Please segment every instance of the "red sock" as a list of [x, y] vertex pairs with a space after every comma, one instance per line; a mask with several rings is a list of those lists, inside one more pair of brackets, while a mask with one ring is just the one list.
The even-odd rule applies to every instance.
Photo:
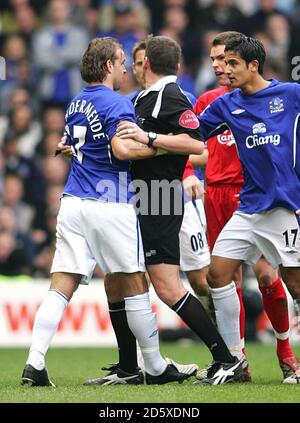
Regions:
[[[279, 359], [283, 359], [294, 356], [289, 342], [288, 330], [289, 332], [289, 324], [288, 305], [286, 293], [281, 280], [278, 276], [278, 279], [271, 284], [269, 287], [258, 286], [262, 294], [263, 302], [266, 313], [274, 329], [277, 333], [276, 337], [277, 341], [277, 355]], [[281, 334], [285, 337], [285, 339], [278, 339], [277, 336]], [[284, 335], [287, 331], [286, 337]]]
[[[245, 327], [245, 310], [242, 297], [242, 288], [237, 288], [237, 293], [239, 298], [240, 304], [240, 338], [244, 345]], [[243, 345], [242, 351], [245, 356], [245, 348]]]

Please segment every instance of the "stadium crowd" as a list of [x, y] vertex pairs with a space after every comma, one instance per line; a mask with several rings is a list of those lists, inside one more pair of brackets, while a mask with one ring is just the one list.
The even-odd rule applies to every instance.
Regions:
[[[92, 37], [105, 35], [114, 36], [123, 44], [126, 56], [130, 58], [133, 45], [150, 33], [170, 36], [180, 43], [184, 55], [179, 82], [182, 88], [198, 96], [204, 91], [216, 86], [215, 76], [212, 72], [209, 53], [212, 39], [221, 31], [236, 30], [257, 37], [266, 47], [268, 59], [264, 76], [286, 81], [291, 80], [292, 59], [300, 50], [300, 1], [250, 0], [246, 1], [216, 0], [144, 0], [2, 0], [0, 7], [0, 53], [6, 62], [6, 80], [0, 81], [0, 275], [13, 276], [23, 274], [35, 277], [48, 277], [52, 259], [59, 200], [68, 171], [68, 161], [62, 156], [52, 157], [63, 132], [65, 107], [82, 86], [78, 65], [83, 51]], [[138, 88], [131, 69], [131, 59], [126, 63], [128, 71], [121, 90], [125, 95]], [[97, 276], [101, 276], [101, 270], [97, 269]]]

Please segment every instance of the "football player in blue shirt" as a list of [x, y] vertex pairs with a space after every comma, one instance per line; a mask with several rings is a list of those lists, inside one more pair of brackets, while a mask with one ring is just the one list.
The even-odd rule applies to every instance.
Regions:
[[[300, 151], [299, 146], [300, 124], [300, 85], [293, 83], [282, 83], [275, 80], [267, 81], [262, 76], [265, 59], [265, 51], [263, 46], [258, 40], [238, 34], [228, 42], [225, 49], [226, 73], [235, 90], [218, 98], [206, 108], [199, 118], [203, 135], [207, 139], [229, 128], [233, 133], [242, 165], [244, 178], [239, 207], [222, 231], [215, 245], [212, 255], [212, 261], [208, 276], [215, 307], [218, 327], [227, 344], [238, 349], [240, 341], [239, 316], [239, 303], [233, 278], [234, 273], [243, 262], [255, 263], [262, 253], [274, 267], [279, 266], [282, 278], [294, 300], [295, 307], [299, 314], [300, 298], [300, 251], [299, 216], [297, 212], [300, 207]], [[212, 370], [203, 383], [213, 383], [215, 376]], [[293, 383], [300, 383], [300, 369], [293, 376]]]
[[[91, 41], [82, 58], [81, 69], [82, 78], [89, 84], [69, 103], [66, 114], [66, 130], [69, 144], [74, 151], [68, 180], [64, 188], [57, 222], [57, 238], [56, 249], [51, 272], [51, 283], [49, 292], [36, 313], [29, 356], [22, 375], [22, 383], [34, 386], [55, 386], [50, 380], [45, 365], [45, 355], [66, 307], [80, 283], [87, 284], [91, 277], [96, 263], [107, 273], [113, 273], [122, 286], [125, 299], [124, 305], [130, 329], [138, 340], [142, 350], [147, 352], [144, 357], [147, 374], [146, 379], [148, 384], [164, 383], [185, 380], [189, 375], [178, 372], [174, 366], [166, 363], [160, 354], [156, 319], [151, 309], [147, 283], [144, 273], [145, 268], [139, 226], [134, 207], [130, 202], [130, 185], [129, 160], [133, 159], [154, 157], [157, 150], [130, 140], [122, 140], [116, 135], [118, 122], [123, 119], [135, 122], [134, 108], [130, 100], [116, 93], [126, 70], [124, 65], [125, 57], [121, 45], [112, 38], [97, 38]], [[109, 381], [109, 384], [119, 383], [120, 377], [125, 383], [138, 384], [143, 383], [144, 377], [138, 370], [131, 375], [120, 369]]]

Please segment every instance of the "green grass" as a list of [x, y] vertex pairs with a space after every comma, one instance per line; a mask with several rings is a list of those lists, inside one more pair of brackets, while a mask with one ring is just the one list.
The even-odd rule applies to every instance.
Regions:
[[[264, 346], [256, 344], [250, 344], [248, 348], [248, 356], [250, 363], [253, 380], [250, 384], [236, 384], [212, 387], [202, 386], [193, 386], [191, 380], [181, 385], [177, 384], [172, 384], [161, 386], [134, 386], [88, 387], [82, 386], [83, 381], [90, 377], [101, 375], [100, 367], [115, 362], [117, 358], [116, 350], [111, 348], [88, 348], [50, 349], [47, 358], [47, 366], [52, 379], [58, 385], [58, 389], [48, 388], [32, 388], [20, 385], [20, 377], [27, 355], [27, 349], [0, 349], [0, 403], [19, 403], [124, 403], [128, 402], [139, 403], [207, 403], [211, 402], [224, 403], [260, 403], [300, 403], [300, 385], [280, 385], [281, 373], [278, 366], [274, 346]], [[210, 362], [210, 354], [204, 346], [196, 344], [185, 346], [178, 344], [162, 344], [162, 353], [182, 363], [197, 362], [201, 367]], [[300, 356], [300, 348], [295, 348], [296, 355]]]

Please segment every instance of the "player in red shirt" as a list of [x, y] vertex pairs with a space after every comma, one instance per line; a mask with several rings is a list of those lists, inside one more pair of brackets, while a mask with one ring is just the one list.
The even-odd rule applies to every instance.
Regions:
[[[207, 144], [206, 152], [200, 156], [192, 156], [191, 159], [194, 166], [206, 166], [206, 179], [207, 185], [205, 197], [205, 207], [207, 222], [207, 236], [209, 245], [212, 250], [220, 232], [236, 210], [238, 205], [238, 198], [243, 182], [242, 168], [239, 160], [234, 138], [229, 129], [220, 135], [212, 137]], [[298, 368], [298, 362], [293, 353], [289, 341], [289, 327], [288, 304], [285, 290], [276, 270], [262, 257], [253, 268], [261, 291], [265, 310], [272, 324], [277, 341], [277, 354], [283, 374], [283, 383], [294, 383], [294, 379], [291, 377]], [[197, 115], [201, 114], [216, 98], [225, 94], [230, 91], [230, 82], [225, 72], [226, 67], [224, 49], [229, 39], [238, 33], [232, 32], [222, 32], [213, 41], [211, 51], [212, 65], [220, 87], [202, 94], [193, 108]], [[242, 285], [241, 267], [234, 277], [240, 302], [240, 323], [241, 347], [244, 352], [244, 337], [245, 315], [241, 289]]]

